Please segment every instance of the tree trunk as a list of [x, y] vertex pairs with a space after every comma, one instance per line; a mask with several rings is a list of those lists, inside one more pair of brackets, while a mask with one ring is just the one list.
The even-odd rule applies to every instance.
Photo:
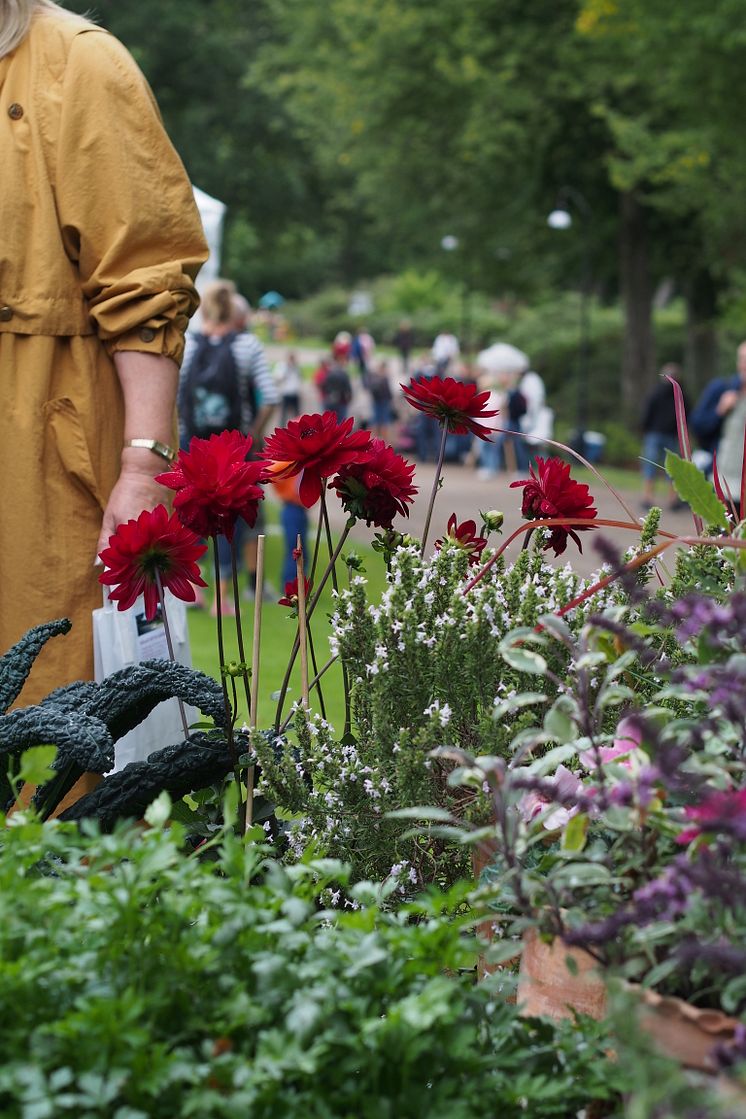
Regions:
[[620, 286], [625, 318], [621, 371], [623, 408], [628, 417], [637, 416], [642, 401], [652, 385], [655, 369], [655, 355], [652, 313], [653, 291], [649, 263], [646, 213], [634, 193], [626, 192], [620, 195]]
[[692, 386], [697, 394], [718, 372], [718, 351], [716, 325], [718, 306], [718, 285], [707, 267], [700, 267], [691, 276], [686, 287], [687, 329], [685, 355], [685, 365]]

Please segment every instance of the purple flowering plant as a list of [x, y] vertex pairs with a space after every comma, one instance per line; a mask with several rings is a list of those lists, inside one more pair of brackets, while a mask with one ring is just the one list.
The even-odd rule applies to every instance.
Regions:
[[493, 824], [476, 829], [452, 818], [434, 824], [491, 855], [478, 896], [493, 920], [497, 936], [491, 952], [494, 962], [517, 955], [520, 935], [530, 926], [589, 952], [607, 972], [746, 1018], [746, 589], [737, 577], [737, 590], [719, 597], [699, 592], [653, 597], [639, 584], [626, 587], [634, 609], [614, 608], [590, 617], [576, 639], [560, 619], [547, 617], [535, 632], [519, 631], [508, 657], [518, 657], [544, 684], [551, 684], [547, 652], [556, 641], [571, 647], [571, 672], [556, 688], [556, 698], [547, 712], [536, 691], [537, 724], [515, 738], [511, 757], [476, 757], [454, 748], [440, 748], [437, 755], [456, 764], [450, 780], [460, 786], [481, 790], [491, 801]]

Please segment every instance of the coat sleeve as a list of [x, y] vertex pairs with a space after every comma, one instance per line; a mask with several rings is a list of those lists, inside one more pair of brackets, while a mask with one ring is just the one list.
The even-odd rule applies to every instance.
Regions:
[[187, 174], [166, 134], [149, 86], [127, 51], [109, 34], [93, 28], [74, 37], [63, 83], [55, 178], [59, 222], [65, 250], [78, 267], [82, 290], [97, 331], [110, 353], [121, 349], [165, 354], [180, 362], [187, 321], [199, 303], [193, 280], [208, 254], [200, 220]]

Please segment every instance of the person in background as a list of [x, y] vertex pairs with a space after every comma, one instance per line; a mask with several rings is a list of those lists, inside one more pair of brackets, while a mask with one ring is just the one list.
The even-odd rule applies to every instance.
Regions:
[[372, 410], [371, 415], [371, 428], [373, 436], [390, 442], [390, 429], [393, 419], [393, 395], [389, 373], [389, 367], [387, 361], [382, 361], [371, 369], [366, 380], [366, 387], [371, 399]]
[[[188, 335], [182, 368], [179, 395], [179, 411], [182, 445], [187, 448], [192, 437], [205, 438], [226, 429], [236, 428], [254, 439], [252, 455], [261, 450], [261, 440], [279, 400], [279, 394], [269, 370], [263, 346], [255, 336], [246, 330], [250, 314], [250, 305], [236, 290], [232, 281], [218, 279], [205, 288], [202, 304], [202, 332]], [[260, 502], [258, 520], [252, 529], [241, 519], [237, 520], [234, 538], [239, 556], [245, 550], [244, 561], [247, 572], [247, 595], [252, 597], [256, 575], [256, 537], [264, 531], [262, 507]], [[233, 614], [234, 607], [229, 588], [232, 577], [231, 545], [221, 536], [218, 541], [220, 562], [222, 613]], [[216, 599], [211, 607], [214, 615], [217, 611]]]
[[[542, 377], [532, 369], [528, 369], [520, 378], [517, 389], [526, 407], [517, 417], [518, 421], [517, 431], [521, 431], [526, 438], [515, 440], [518, 471], [526, 472], [541, 440], [552, 437], [553, 421], [553, 411], [546, 406], [546, 389]], [[516, 401], [515, 408], [521, 407], [521, 402]]]
[[279, 423], [281, 427], [286, 426], [288, 420], [300, 414], [301, 391], [303, 382], [301, 370], [293, 351], [289, 351], [284, 360], [276, 364], [273, 370], [273, 374], [281, 399], [281, 413]]
[[414, 333], [411, 322], [405, 318], [400, 323], [397, 331], [393, 339], [393, 343], [397, 350], [401, 359], [402, 365], [402, 372], [405, 377], [408, 375], [410, 358], [414, 345]]
[[432, 359], [435, 365], [436, 374], [441, 377], [445, 377], [452, 362], [460, 356], [460, 348], [458, 340], [455, 335], [444, 330], [438, 334], [434, 340], [432, 347]]
[[347, 418], [352, 395], [352, 384], [347, 369], [347, 364], [350, 354], [350, 341], [348, 336], [342, 339], [337, 338], [333, 344], [332, 351], [332, 360], [325, 377], [320, 387], [323, 410], [328, 411], [333, 411], [340, 423]]
[[[641, 466], [644, 483], [641, 507], [646, 513], [653, 504], [656, 477], [664, 476], [662, 469], [667, 451], [679, 452], [679, 448], [674, 391], [666, 376], [670, 376], [680, 382], [681, 368], [678, 364], [669, 363], [661, 368], [660, 374], [662, 378], [649, 394], [644, 405], [641, 424], [643, 435]], [[678, 509], [679, 505], [675, 492], [670, 485], [670, 509]]]
[[744, 515], [744, 510], [740, 507], [744, 464], [744, 437], [746, 430], [746, 376], [740, 380], [740, 385], [734, 401], [730, 403], [724, 414], [717, 452], [717, 463], [718, 475], [724, 490], [735, 509], [740, 520]]
[[375, 341], [368, 331], [366, 327], [361, 327], [355, 331], [351, 344], [350, 356], [357, 363], [360, 376], [364, 380], [369, 370], [375, 349]]
[[3, 156], [0, 208], [2, 294], [0, 301], [0, 463], [4, 485], [0, 532], [0, 651], [4, 652], [31, 627], [65, 616], [73, 622], [71, 633], [48, 642], [36, 661], [18, 702], [37, 703], [52, 689], [94, 675], [91, 612], [103, 602], [96, 557], [119, 525], [168, 500], [169, 493], [153, 480], [175, 457], [175, 400], [186, 325], [199, 302], [193, 281], [208, 252], [188, 177], [165, 132], [150, 89], [127, 50], [106, 31], [46, 0], [0, 0], [0, 146]]
[[698, 438], [702, 448], [710, 453], [716, 452], [726, 418], [739, 401], [746, 385], [746, 340], [737, 347], [737, 373], [731, 378], [717, 378], [706, 386], [689, 418], [689, 425]]
[[274, 492], [281, 502], [280, 520], [284, 539], [284, 551], [282, 563], [280, 584], [283, 589], [288, 582], [292, 582], [297, 576], [297, 567], [294, 551], [297, 546], [297, 539], [300, 534], [304, 560], [304, 570], [307, 570], [307, 543], [308, 514], [299, 497], [300, 474], [293, 477], [271, 482]]

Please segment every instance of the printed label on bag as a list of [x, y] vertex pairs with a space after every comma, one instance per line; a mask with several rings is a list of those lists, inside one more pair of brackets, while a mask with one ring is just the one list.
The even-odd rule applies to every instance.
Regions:
[[160, 606], [153, 619], [147, 620], [144, 613], [138, 614], [135, 617], [137, 632], [137, 647], [139, 660], [162, 659], [169, 659], [168, 648]]

